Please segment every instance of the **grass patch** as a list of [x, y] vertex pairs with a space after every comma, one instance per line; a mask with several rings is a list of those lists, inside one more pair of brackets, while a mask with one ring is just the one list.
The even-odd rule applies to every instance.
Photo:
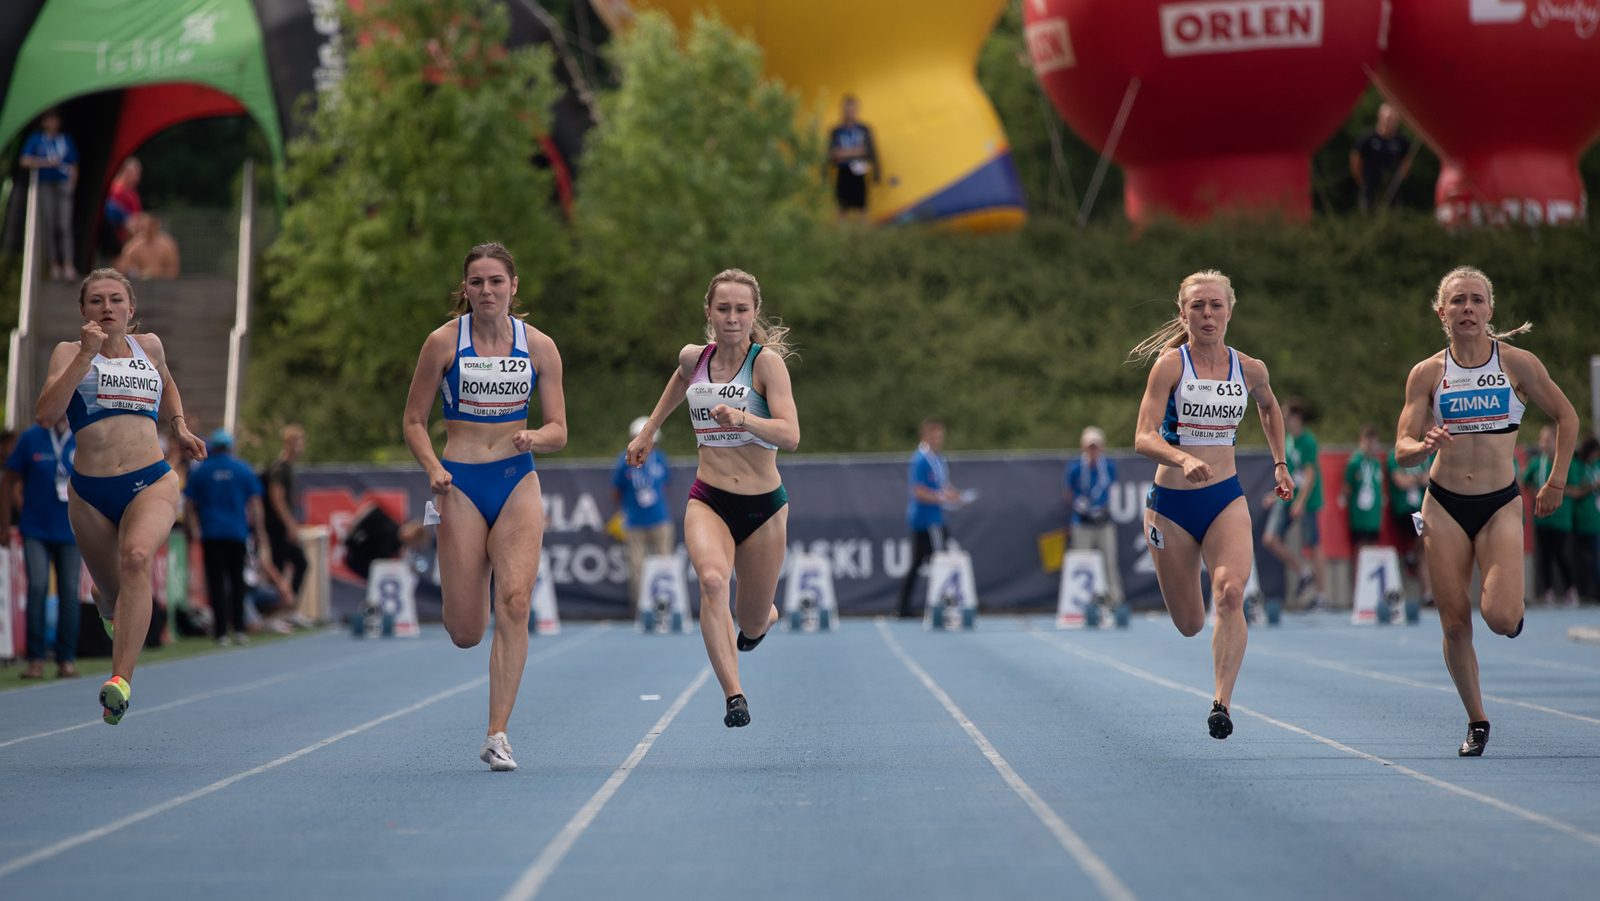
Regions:
[[[146, 648], [139, 657], [139, 667], [215, 653], [226, 653], [322, 633], [324, 629], [309, 629], [286, 635], [269, 632], [254, 633], [250, 637], [251, 644], [246, 648], [220, 647], [209, 637], [181, 637], [161, 648]], [[26, 661], [19, 659], [0, 667], [0, 691], [58, 681], [55, 676], [56, 666], [53, 660], [47, 660], [44, 679], [24, 680], [19, 677], [26, 666]], [[78, 681], [88, 685], [94, 677], [108, 676], [111, 671], [111, 657], [80, 658], [75, 662], [80, 674]]]

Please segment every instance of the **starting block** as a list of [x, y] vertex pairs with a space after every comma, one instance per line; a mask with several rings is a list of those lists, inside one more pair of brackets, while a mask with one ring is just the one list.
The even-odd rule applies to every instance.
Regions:
[[355, 638], [402, 637], [419, 637], [420, 632], [415, 603], [416, 574], [404, 560], [382, 560], [373, 562], [369, 573], [366, 598], [357, 613], [351, 619], [352, 633]]
[[696, 630], [689, 604], [685, 568], [685, 558], [679, 555], [652, 555], [645, 558], [639, 583], [640, 594], [637, 600], [636, 631], [647, 634], [691, 633]]
[[532, 594], [531, 613], [529, 621], [529, 634], [542, 635], [558, 635], [561, 629], [555, 594], [552, 581], [548, 574], [549, 570], [549, 561], [548, 554], [541, 550], [540, 566]]
[[974, 575], [970, 555], [964, 551], [952, 550], [933, 553], [930, 562], [924, 620], [924, 629], [974, 629], [977, 623], [978, 607]]
[[792, 631], [838, 630], [839, 621], [830, 560], [822, 555], [800, 554], [791, 557], [784, 599], [784, 612], [788, 627]]
[[1115, 627], [1128, 628], [1132, 608], [1125, 602], [1113, 610], [1107, 607], [1107, 576], [1104, 555], [1099, 549], [1069, 550], [1063, 555], [1056, 621], [1057, 629]]
[[1393, 547], [1365, 547], [1360, 550], [1357, 563], [1357, 578], [1351, 622], [1356, 625], [1371, 624], [1388, 624], [1395, 618], [1394, 614], [1401, 603], [1401, 580], [1398, 554]]

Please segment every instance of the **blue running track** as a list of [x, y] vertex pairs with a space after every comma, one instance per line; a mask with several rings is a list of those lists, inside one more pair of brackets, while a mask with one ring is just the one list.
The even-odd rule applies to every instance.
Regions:
[[462, 652], [434, 627], [419, 639], [363, 642], [335, 633], [151, 666], [136, 673], [131, 714], [116, 728], [99, 723], [95, 679], [0, 692], [0, 898], [9, 899], [662, 899], [1230, 899], [1584, 899], [1600, 898], [1600, 645], [1568, 641], [1566, 627], [1600, 621], [1595, 611], [1534, 611], [1515, 642], [1478, 630], [1478, 650], [1493, 732], [1485, 758], [1457, 759], [1467, 720], [1445, 673], [1436, 618], [1415, 627], [1350, 627], [1346, 615], [1288, 617], [1283, 628], [1254, 629], [1235, 699], [1233, 738], [1216, 742], [1205, 734], [1212, 674], [1208, 635], [1185, 641], [1165, 619], [1136, 618], [1128, 631], [1054, 631], [1048, 618], [987, 617], [975, 633], [926, 633], [919, 622], [848, 620], [834, 634], [777, 634], [741, 660], [753, 725], [730, 731], [698, 636], [639, 636], [628, 625], [569, 624], [560, 637], [534, 639], [510, 735], [520, 770], [493, 774], [477, 758], [487, 714], [487, 644]]

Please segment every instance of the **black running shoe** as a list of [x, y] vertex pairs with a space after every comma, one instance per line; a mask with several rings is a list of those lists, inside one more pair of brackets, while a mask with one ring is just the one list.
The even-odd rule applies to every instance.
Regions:
[[1209, 734], [1215, 739], [1221, 740], [1229, 737], [1233, 730], [1233, 725], [1227, 708], [1218, 701], [1214, 701], [1213, 707], [1208, 719]]
[[1488, 740], [1491, 724], [1487, 721], [1469, 722], [1469, 730], [1467, 738], [1458, 750], [1458, 757], [1478, 757], [1482, 755]]
[[1515, 638], [1519, 636], [1523, 630], [1525, 623], [1525, 616], [1519, 620], [1519, 622], [1516, 628], [1511, 632], [1507, 634], [1507, 638]]
[[746, 697], [742, 694], [737, 694], [726, 699], [727, 712], [724, 719], [725, 726], [729, 728], [743, 727], [751, 722]]
[[767, 632], [753, 639], [746, 637], [741, 629], [739, 630], [736, 639], [736, 646], [739, 651], [744, 652], [752, 651], [756, 647], [765, 639]]

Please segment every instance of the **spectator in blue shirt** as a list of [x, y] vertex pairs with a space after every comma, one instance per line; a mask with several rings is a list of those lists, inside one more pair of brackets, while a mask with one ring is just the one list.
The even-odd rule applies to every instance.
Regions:
[[[6, 461], [6, 471], [0, 481], [0, 498], [12, 498], [16, 482], [21, 480], [23, 501], [18, 526], [22, 534], [27, 586], [27, 666], [20, 676], [27, 679], [42, 678], [47, 653], [46, 642], [47, 625], [46, 606], [52, 563], [55, 567], [58, 601], [58, 615], [55, 648], [58, 678], [78, 677], [75, 665], [80, 623], [79, 578], [82, 561], [68, 517], [67, 493], [76, 443], [64, 416], [51, 430], [35, 425], [22, 432]], [[0, 537], [10, 535], [10, 503], [0, 503]]]
[[[654, 448], [641, 467], [635, 468], [627, 465], [625, 451], [618, 455], [612, 474], [612, 500], [621, 509], [629, 563], [630, 597], [636, 604], [644, 559], [647, 555], [665, 556], [674, 553], [675, 529], [665, 492], [670, 479], [667, 456], [660, 448], [660, 433], [657, 429]], [[648, 421], [648, 417], [639, 417], [630, 425], [630, 438], [637, 438]]]
[[1104, 455], [1105, 434], [1100, 428], [1089, 426], [1083, 430], [1080, 440], [1081, 455], [1067, 466], [1064, 482], [1064, 498], [1071, 510], [1069, 533], [1071, 549], [1100, 549], [1105, 559], [1107, 586], [1107, 602], [1113, 606], [1121, 605], [1123, 592], [1118, 559], [1116, 524], [1110, 519], [1110, 491], [1117, 478], [1115, 462]]
[[214, 634], [217, 644], [226, 644], [231, 622], [235, 644], [246, 644], [243, 604], [248, 589], [244, 581], [248, 540], [255, 526], [258, 549], [271, 547], [265, 533], [261, 483], [251, 467], [231, 454], [233, 436], [219, 428], [210, 437], [210, 455], [190, 470], [184, 493], [188, 500], [189, 515], [185, 518], [191, 541], [199, 540], [214, 623]]
[[898, 617], [907, 618], [917, 615], [911, 609], [911, 596], [921, 568], [935, 551], [944, 551], [947, 537], [943, 505], [960, 503], [960, 493], [950, 485], [947, 463], [940, 454], [945, 442], [946, 429], [943, 420], [928, 418], [923, 421], [920, 428], [921, 443], [912, 457], [909, 469], [909, 498], [907, 508], [907, 525], [912, 534], [913, 550], [909, 567], [902, 582], [896, 609]]
[[23, 167], [38, 170], [40, 223], [52, 277], [56, 279], [75, 280], [78, 276], [73, 260], [72, 200], [78, 173], [78, 152], [73, 139], [61, 132], [61, 120], [57, 109], [45, 111], [39, 120], [40, 130], [29, 135], [23, 146], [20, 162]]

